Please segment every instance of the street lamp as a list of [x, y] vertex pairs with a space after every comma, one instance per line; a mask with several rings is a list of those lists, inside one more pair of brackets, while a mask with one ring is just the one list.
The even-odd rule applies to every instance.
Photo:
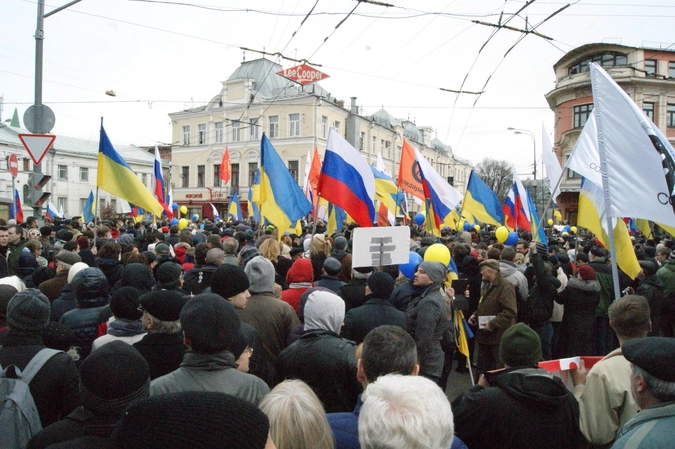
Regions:
[[537, 181], [536, 175], [537, 171], [536, 150], [536, 142], [534, 134], [531, 131], [523, 129], [517, 129], [512, 127], [508, 127], [507, 130], [512, 132], [517, 135], [527, 135], [532, 138], [533, 144], [533, 167], [534, 189], [534, 195], [535, 200], [534, 202], [536, 206], [537, 194], [537, 186], [536, 179]]

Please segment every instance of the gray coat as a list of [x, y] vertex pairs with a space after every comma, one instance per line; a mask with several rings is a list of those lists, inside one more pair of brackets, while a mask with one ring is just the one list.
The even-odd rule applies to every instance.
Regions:
[[270, 391], [266, 383], [257, 377], [237, 370], [233, 354], [228, 351], [212, 354], [205, 354], [188, 351], [184, 356], [183, 361], [178, 369], [164, 376], [159, 377], [151, 382], [150, 391], [150, 396], [187, 391], [199, 391], [220, 392], [234, 396], [257, 405]]
[[416, 343], [420, 365], [420, 373], [437, 377], [441, 376], [444, 364], [444, 354], [440, 343], [443, 332], [448, 325], [446, 304], [438, 284], [432, 284], [418, 296], [412, 299], [406, 313], [408, 330]]

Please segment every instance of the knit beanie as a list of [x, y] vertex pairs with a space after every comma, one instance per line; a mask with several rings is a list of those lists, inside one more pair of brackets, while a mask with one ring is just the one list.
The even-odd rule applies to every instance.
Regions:
[[206, 449], [236, 448], [241, 449], [263, 449], [266, 445], [269, 432], [269, 422], [267, 417], [257, 406], [233, 396], [212, 392], [183, 392], [156, 396], [134, 402], [123, 415], [111, 437], [111, 447], [122, 449], [181, 449], [191, 447]]
[[524, 323], [517, 323], [505, 331], [500, 342], [499, 355], [502, 362], [510, 367], [537, 367], [542, 357], [541, 341], [537, 333]]
[[186, 303], [181, 312], [180, 319], [182, 328], [186, 337], [190, 339], [192, 350], [199, 353], [213, 353], [228, 350], [236, 339], [243, 339], [240, 329], [241, 323], [233, 305], [219, 295], [206, 293], [195, 296]]
[[334, 245], [335, 249], [340, 250], [344, 250], [346, 249], [348, 244], [348, 240], [344, 237], [343, 236], [339, 236], [334, 239]]
[[381, 298], [388, 299], [393, 291], [395, 283], [394, 279], [388, 273], [380, 272], [375, 272], [367, 279], [367, 284], [373, 294], [374, 295]]
[[648, 276], [654, 275], [657, 271], [658, 269], [657, 264], [649, 260], [642, 260], [638, 262], [640, 266], [645, 275]]
[[26, 287], [22, 280], [18, 276], [14, 275], [10, 276], [8, 276], [1, 278], [0, 279], [0, 285], [9, 285], [14, 287], [17, 291], [21, 291], [25, 289]]
[[341, 265], [340, 261], [336, 258], [332, 257], [329, 257], [324, 260], [323, 267], [325, 271], [328, 275], [334, 276], [338, 274], [341, 269]]
[[9, 302], [7, 309], [7, 325], [12, 329], [31, 331], [43, 331], [48, 324], [51, 311], [51, 306], [47, 297], [38, 290], [33, 288], [29, 288], [15, 294]]
[[433, 283], [438, 284], [442, 283], [445, 278], [447, 274], [447, 270], [445, 266], [439, 262], [425, 261], [418, 266], [418, 269], [422, 269], [429, 277]]
[[244, 269], [250, 283], [249, 291], [253, 294], [262, 293], [272, 293], [274, 289], [275, 273], [274, 265], [267, 259], [262, 256], [256, 256], [247, 263]]
[[546, 260], [548, 256], [548, 249], [547, 245], [541, 242], [536, 242], [536, 253], [540, 255]]
[[65, 352], [69, 351], [76, 339], [74, 331], [64, 324], [57, 322], [52, 322], [50, 321], [42, 333], [43, 342], [45, 347], [64, 351]]
[[110, 302], [110, 307], [111, 311], [116, 318], [131, 320], [137, 320], [141, 318], [143, 314], [139, 304], [140, 291], [133, 287], [124, 286], [118, 289], [112, 296]]
[[77, 273], [84, 269], [89, 268], [89, 267], [86, 263], [82, 262], [78, 262], [71, 266], [71, 267], [68, 271], [67, 281], [68, 283], [72, 283], [74, 278]]
[[241, 259], [241, 265], [245, 268], [249, 261], [258, 256], [262, 254], [256, 247], [246, 246], [240, 250], [239, 256]]
[[582, 266], [578, 268], [578, 272], [583, 280], [589, 281], [597, 279], [596, 278], [596, 273], [594, 269], [594, 268], [589, 265], [582, 265]]
[[218, 267], [214, 273], [211, 282], [211, 292], [221, 296], [226, 299], [233, 297], [249, 288], [250, 284], [246, 272], [241, 268], [237, 266], [225, 264]]
[[97, 415], [121, 415], [130, 403], [136, 400], [148, 397], [150, 382], [150, 368], [143, 356], [132, 346], [119, 340], [115, 340], [102, 346], [91, 353], [82, 363], [79, 370], [80, 374], [80, 396], [84, 407]]

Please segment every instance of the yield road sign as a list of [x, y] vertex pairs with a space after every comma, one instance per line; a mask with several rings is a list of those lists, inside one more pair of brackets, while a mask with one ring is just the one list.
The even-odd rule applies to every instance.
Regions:
[[39, 165], [49, 149], [51, 148], [56, 137], [55, 135], [39, 134], [19, 134], [18, 136], [31, 157], [35, 165]]

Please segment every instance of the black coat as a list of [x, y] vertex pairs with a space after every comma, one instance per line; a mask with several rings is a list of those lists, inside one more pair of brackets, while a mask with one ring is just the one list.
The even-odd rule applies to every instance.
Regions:
[[355, 356], [356, 344], [352, 341], [347, 340], [330, 331], [318, 330], [313, 330], [304, 333], [297, 341], [282, 351], [276, 361], [278, 381], [294, 378], [302, 380], [312, 388], [324, 405], [326, 413], [349, 412], [354, 409], [361, 387], [356, 378], [356, 360]]
[[337, 293], [342, 286], [347, 285], [346, 283], [340, 280], [335, 276], [331, 276], [324, 273], [319, 280], [314, 283], [314, 287], [321, 287], [326, 288], [333, 291]]
[[112, 286], [119, 281], [122, 276], [123, 272], [123, 267], [118, 259], [99, 258], [97, 261], [97, 266], [105, 275], [107, 279], [110, 286]]
[[339, 289], [338, 294], [345, 302], [345, 312], [348, 312], [350, 309], [358, 307], [365, 303], [365, 289], [367, 285], [367, 279], [353, 278], [347, 283]]
[[51, 309], [50, 321], [58, 322], [63, 314], [77, 307], [77, 303], [74, 290], [72, 284], [64, 284], [64, 286], [59, 297], [52, 302]]
[[132, 345], [138, 350], [148, 363], [150, 370], [150, 378], [155, 379], [176, 370], [180, 365], [187, 348], [183, 342], [183, 337], [182, 332], [175, 334], [160, 333], [155, 332], [147, 334], [139, 341]]
[[45, 428], [31, 439], [26, 449], [43, 449], [55, 444], [68, 442], [71, 444], [67, 447], [72, 447], [72, 441], [85, 436], [92, 436], [100, 438], [104, 441], [108, 441], [111, 434], [120, 417], [116, 415], [107, 416], [105, 415], [97, 416], [82, 407], [78, 407], [65, 418]]
[[455, 435], [459, 438], [470, 448], [510, 449], [517, 448], [533, 448], [562, 449], [579, 448], [584, 440], [579, 428], [579, 407], [577, 401], [561, 380], [539, 369], [504, 370], [495, 376], [491, 388], [474, 387], [468, 392], [461, 395], [452, 402], [455, 425]]
[[341, 337], [354, 341], [358, 344], [362, 342], [367, 334], [373, 329], [382, 325], [393, 325], [406, 328], [406, 314], [398, 310], [390, 303], [388, 299], [382, 299], [368, 295], [364, 305], [350, 310], [347, 313], [344, 320], [344, 325], [341, 332]]
[[566, 288], [557, 297], [555, 301], [565, 306], [561, 327], [559, 345], [559, 354], [562, 358], [586, 355], [596, 355], [595, 312], [600, 300], [600, 285], [598, 281], [583, 281], [573, 277], [569, 281]]
[[[49, 426], [72, 411], [79, 403], [79, 374], [75, 364], [71, 357], [65, 353], [59, 353], [50, 358], [29, 384], [30, 390], [40, 417], [43, 427]], [[44, 347], [41, 335], [38, 333], [10, 330], [4, 340], [4, 344], [0, 349], [0, 364], [3, 368], [13, 364], [21, 370], [25, 369], [30, 360]]]
[[184, 282], [182, 289], [189, 294], [196, 295], [203, 293], [205, 289], [210, 287], [213, 276], [217, 268], [215, 265], [204, 265], [192, 268], [185, 273], [184, 278]]
[[[547, 274], [543, 261], [540, 255], [535, 253], [531, 255], [530, 260], [533, 266], [527, 270], [528, 281], [532, 278], [533, 282], [530, 286], [525, 308], [518, 304], [518, 317], [519, 321], [523, 321], [534, 329], [536, 329], [549, 323], [553, 310], [553, 303], [557, 295], [557, 288], [561, 287], [561, 283], [556, 277]], [[521, 320], [521, 311], [525, 312]]]

